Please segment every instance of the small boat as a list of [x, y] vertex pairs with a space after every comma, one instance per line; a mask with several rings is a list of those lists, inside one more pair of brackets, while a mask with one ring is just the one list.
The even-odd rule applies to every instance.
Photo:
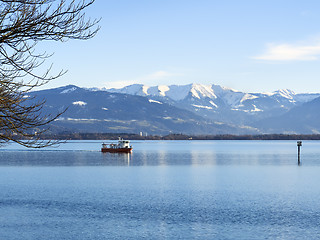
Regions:
[[113, 143], [111, 144], [107, 144], [103, 143], [102, 145], [101, 152], [119, 153], [131, 153], [133, 148], [130, 145], [130, 141], [128, 140], [124, 140], [119, 137], [118, 143], [117, 144]]

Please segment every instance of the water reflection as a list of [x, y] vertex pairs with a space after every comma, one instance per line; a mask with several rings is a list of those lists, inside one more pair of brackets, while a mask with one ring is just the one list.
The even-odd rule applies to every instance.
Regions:
[[45, 235], [47, 239], [215, 239], [316, 239], [319, 235], [320, 208], [319, 203], [319, 167], [303, 167], [310, 165], [319, 165], [320, 147], [319, 142], [304, 145], [302, 156], [302, 167], [297, 167], [296, 142], [267, 142], [185, 142], [141, 142], [135, 145], [133, 154], [100, 153], [98, 142], [74, 142], [56, 150], [26, 151], [14, 148], [0, 150], [0, 207], [1, 211], [0, 222], [1, 235], [3, 239], [42, 239]]
[[[289, 142], [273, 143], [269, 141], [226, 142], [203, 141], [193, 142], [140, 142], [136, 144], [133, 153], [102, 153], [98, 150], [100, 146], [100, 142], [95, 141], [91, 142], [73, 142], [54, 150], [50, 149], [40, 150], [23, 150], [13, 147], [0, 150], [0, 165], [5, 166], [159, 166], [182, 165], [297, 165], [297, 159], [295, 142]], [[320, 146], [320, 142], [318, 141], [309, 145], [305, 144], [305, 151], [302, 151], [302, 165], [319, 165]]]
[[[155, 152], [142, 151], [130, 154], [126, 153], [107, 153], [79, 151], [23, 151], [18, 152], [10, 151], [11, 152], [0, 151], [0, 165], [5, 166], [157, 166], [180, 165], [291, 165], [296, 164], [296, 157], [294, 154], [290, 155], [286, 154], [281, 155], [267, 154], [226, 154], [210, 152], [201, 153], [196, 151], [181, 153], [172, 153], [163, 151]], [[304, 164], [317, 163], [316, 159], [309, 159], [307, 163], [305, 160]]]
[[108, 164], [101, 164], [104, 165], [109, 165], [109, 164], [109, 162], [112, 166], [114, 162], [115, 166], [116, 165], [126, 166], [124, 165], [130, 166], [132, 157], [132, 153], [101, 153], [101, 154], [103, 158], [104, 163], [108, 163]]

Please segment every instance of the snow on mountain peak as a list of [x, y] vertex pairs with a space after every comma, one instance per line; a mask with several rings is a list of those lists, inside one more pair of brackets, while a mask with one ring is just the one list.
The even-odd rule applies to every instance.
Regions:
[[[235, 107], [239, 106], [245, 101], [259, 98], [258, 94], [250, 93], [246, 93], [242, 92], [229, 88], [223, 87], [219, 85], [187, 84], [189, 85], [166, 85], [152, 86], [152, 87], [140, 84], [133, 84], [120, 89], [105, 89], [110, 92], [129, 94], [132, 95], [146, 96], [161, 97], [166, 97], [174, 101], [181, 101], [190, 95], [195, 98], [200, 100], [206, 98], [213, 100], [218, 98], [225, 102], [228, 106]], [[287, 99], [291, 101], [296, 101], [303, 100], [304, 96], [300, 94], [296, 94], [292, 91], [288, 89], [281, 89], [271, 93], [263, 93], [263, 95], [270, 96], [279, 96]], [[66, 93], [75, 90], [75, 88], [69, 88], [61, 93]], [[317, 95], [313, 96], [314, 99]]]
[[165, 96], [172, 99], [172, 100], [179, 101], [184, 99], [191, 93], [193, 97], [200, 99], [204, 97], [207, 97], [213, 99], [217, 98], [217, 97], [214, 92], [210, 85], [194, 84], [191, 84], [187, 85], [176, 85], [166, 86], [165, 90]]
[[177, 101], [182, 100], [186, 98], [190, 91], [190, 85], [182, 85], [184, 86], [176, 85], [172, 85], [168, 87], [170, 88], [168, 89], [170, 90], [166, 91], [166, 96], [171, 99], [175, 101]]
[[149, 95], [148, 92], [149, 87], [144, 85], [143, 87], [142, 85], [142, 91], [145, 95]]
[[165, 85], [162, 85], [158, 86], [150, 87], [148, 91], [148, 95], [157, 96], [162, 96], [162, 97], [166, 96], [166, 92], [170, 90], [171, 89], [167, 86]]
[[211, 86], [209, 85], [196, 84], [192, 84], [192, 87], [190, 91], [193, 95], [195, 97], [199, 99], [201, 99], [201, 97], [207, 97], [213, 99], [217, 98], [217, 97], [214, 92]]
[[279, 90], [274, 92], [274, 94], [278, 94], [283, 97], [289, 99], [293, 99], [293, 96], [297, 95], [295, 94], [296, 93], [288, 89], [281, 89]]
[[193, 94], [191, 95], [197, 98], [200, 99], [200, 97], [196, 89], [192, 88], [191, 88], [190, 92]]
[[233, 107], [237, 106], [241, 104], [241, 101], [245, 95], [245, 93], [229, 88], [222, 87], [219, 85], [214, 85], [214, 83], [211, 87], [213, 90], [216, 96], [222, 99], [228, 105]]
[[240, 101], [240, 103], [245, 102], [243, 101], [259, 98], [257, 96], [250, 94], [246, 93], [242, 98]]
[[[165, 97], [170, 99], [174, 101], [181, 101], [185, 99], [189, 96], [200, 100], [208, 99], [212, 100], [219, 99], [232, 108], [236, 108], [242, 105], [245, 101], [259, 98], [259, 94], [241, 92], [230, 88], [223, 87], [219, 85], [190, 84], [186, 85], [169, 85], [150, 86], [139, 84], [133, 84], [120, 89], [107, 89], [107, 91], [112, 92], [143, 96], [154, 97]], [[293, 102], [298, 100], [296, 94], [292, 91], [288, 89], [281, 89], [272, 93], [265, 93], [262, 95], [270, 96], [281, 97]]]
[[167, 86], [165, 85], [162, 85], [158, 86], [158, 87], [160, 95], [165, 96], [167, 91], [168, 91], [171, 89]]
[[109, 92], [116, 93], [120, 93], [133, 95], [137, 95], [144, 96], [148, 95], [147, 92], [147, 90], [144, 85], [140, 84], [132, 84], [134, 85], [130, 85], [123, 88], [117, 89], [113, 88], [109, 89], [106, 90]]
[[184, 99], [190, 94], [197, 99], [208, 98], [213, 99], [217, 98], [216, 90], [218, 94], [222, 92], [230, 92], [231, 94], [236, 93], [240, 93], [230, 89], [225, 89], [217, 85], [190, 84], [188, 85], [172, 85], [168, 86], [166, 85], [154, 86], [150, 87], [145, 85], [139, 84], [134, 84], [120, 89], [109, 89], [106, 91], [113, 92], [122, 93], [134, 95], [147, 96], [167, 97], [175, 101], [179, 101]]

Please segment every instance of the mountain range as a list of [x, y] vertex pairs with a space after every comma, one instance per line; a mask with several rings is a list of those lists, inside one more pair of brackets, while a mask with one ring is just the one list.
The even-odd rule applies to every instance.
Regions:
[[63, 87], [32, 92], [31, 95], [35, 95], [39, 99], [46, 98], [45, 110], [47, 113], [58, 112], [68, 107], [66, 112], [52, 124], [52, 130], [57, 131], [90, 132], [116, 132], [160, 134], [176, 133], [193, 134], [207, 134], [211, 135], [222, 134], [250, 134], [273, 133], [290, 133], [307, 134], [320, 132], [319, 110], [320, 106], [320, 93], [311, 93], [297, 94], [287, 89], [268, 93], [247, 93], [216, 85], [191, 84], [187, 85], [155, 86], [151, 87], [139, 84], [135, 84], [120, 89], [90, 88], [82, 88], [71, 85]]
[[163, 86], [149, 87], [142, 85], [136, 84], [120, 89], [108, 89], [107, 91], [143, 96], [165, 102], [173, 105], [177, 107], [186, 109], [206, 118], [227, 123], [249, 125], [258, 120], [281, 115], [285, 113], [289, 110], [306, 102], [308, 102], [320, 96], [320, 94], [297, 94], [287, 89], [280, 90], [270, 93], [247, 93], [215, 85], [210, 85], [192, 84], [181, 86], [174, 85], [170, 86]]

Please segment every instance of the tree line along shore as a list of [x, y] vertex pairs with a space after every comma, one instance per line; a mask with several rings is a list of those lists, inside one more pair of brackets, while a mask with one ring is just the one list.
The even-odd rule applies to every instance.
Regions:
[[116, 140], [120, 137], [124, 139], [133, 140], [320, 140], [320, 134], [307, 134], [309, 135], [301, 134], [272, 134], [250, 135], [234, 135], [230, 134], [216, 135], [196, 135], [174, 134], [165, 135], [163, 136], [159, 135], [155, 135], [141, 136], [140, 134], [126, 133], [62, 133], [58, 134], [46, 135], [41, 136], [42, 139], [63, 140]]

